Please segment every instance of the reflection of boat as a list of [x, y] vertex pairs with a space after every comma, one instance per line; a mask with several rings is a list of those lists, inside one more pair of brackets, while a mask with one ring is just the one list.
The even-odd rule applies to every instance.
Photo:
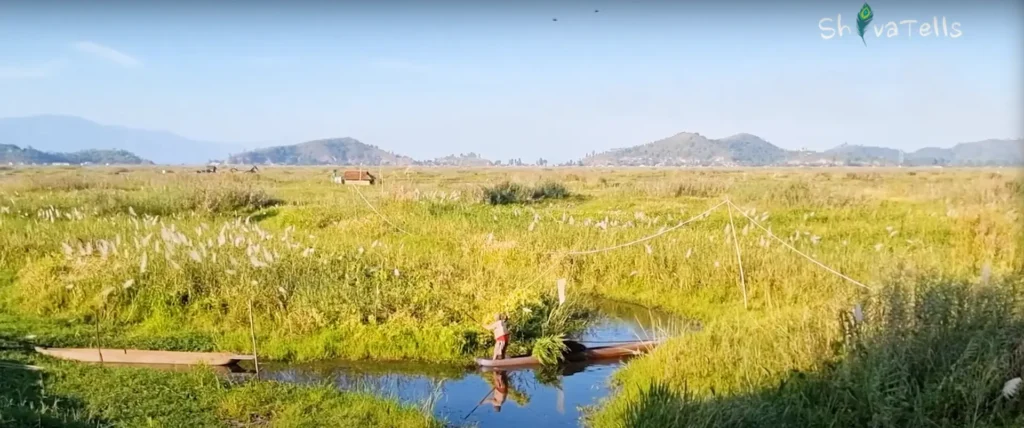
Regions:
[[[565, 360], [570, 362], [574, 362], [620, 358], [640, 354], [648, 351], [654, 348], [660, 342], [656, 341], [643, 341], [641, 342], [627, 343], [616, 345], [588, 348], [584, 350], [566, 355]], [[536, 357], [530, 356], [523, 356], [498, 360], [486, 359], [475, 359], [478, 365], [485, 368], [498, 368], [528, 366], [533, 366], [540, 365], [539, 361]]]
[[119, 363], [148, 364], [177, 365], [198, 365], [223, 366], [235, 364], [243, 360], [250, 360], [255, 357], [248, 355], [241, 355], [226, 353], [188, 352], [115, 349], [80, 348], [45, 348], [35, 347], [36, 352], [61, 359], [88, 362]]

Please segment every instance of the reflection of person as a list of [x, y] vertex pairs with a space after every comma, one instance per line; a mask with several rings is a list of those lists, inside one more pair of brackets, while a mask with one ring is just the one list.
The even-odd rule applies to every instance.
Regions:
[[507, 374], [503, 371], [497, 370], [493, 372], [493, 376], [495, 384], [494, 393], [492, 398], [492, 402], [495, 412], [500, 412], [502, 405], [506, 399], [507, 391]]
[[487, 329], [492, 331], [495, 339], [495, 347], [492, 356], [494, 360], [504, 359], [508, 340], [508, 333], [506, 329], [505, 322], [506, 318], [504, 314], [498, 314], [496, 316], [494, 322], [483, 326]]

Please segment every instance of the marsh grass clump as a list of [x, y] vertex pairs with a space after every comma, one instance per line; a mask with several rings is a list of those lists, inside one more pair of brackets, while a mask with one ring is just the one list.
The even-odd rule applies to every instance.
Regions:
[[571, 297], [561, 304], [552, 296], [544, 295], [535, 303], [526, 306], [512, 317], [513, 329], [517, 336], [524, 337], [548, 337], [560, 335], [568, 335], [582, 331], [594, 314], [592, 306], [586, 298], [576, 295]]
[[482, 197], [484, 202], [493, 205], [522, 204], [538, 202], [546, 200], [550, 200], [565, 199], [571, 195], [569, 191], [563, 184], [552, 181], [547, 181], [533, 187], [507, 181], [488, 187], [482, 188]]
[[563, 184], [552, 181], [548, 181], [543, 183], [542, 183], [533, 188], [531, 196], [532, 200], [535, 201], [555, 199], [564, 199], [571, 195], [569, 191]]
[[270, 196], [263, 188], [235, 184], [237, 185], [204, 186], [196, 188], [187, 194], [186, 201], [190, 209], [211, 213], [227, 213], [237, 211], [254, 211], [279, 204], [283, 201]]
[[484, 187], [482, 190], [484, 202], [493, 205], [502, 205], [520, 203], [526, 202], [528, 198], [528, 189], [524, 186], [517, 183], [507, 182], [503, 182], [489, 187]]
[[1020, 197], [1024, 197], [1024, 178], [1019, 178], [1021, 179], [1006, 181], [1004, 187], [1013, 195]]
[[675, 185], [673, 191], [673, 196], [677, 197], [692, 197], [705, 198], [716, 197], [722, 194], [726, 190], [723, 185], [706, 181], [687, 181]]
[[564, 342], [564, 335], [560, 334], [558, 335], [541, 337], [536, 340], [533, 345], [531, 355], [537, 358], [542, 365], [555, 365], [564, 360], [565, 354], [568, 350], [568, 346]]
[[986, 286], [942, 280], [915, 279], [911, 282], [895, 281], [863, 303], [863, 310], [841, 313], [841, 338], [834, 342], [834, 356], [813, 371], [795, 371], [781, 378], [775, 385], [738, 394], [697, 398], [685, 386], [675, 387], [658, 380], [643, 388], [625, 405], [623, 417], [628, 426], [752, 426], [780, 427], [789, 426], [1019, 426], [1024, 420], [1024, 411], [1018, 398], [1001, 396], [1002, 385], [1024, 370], [1015, 354], [1024, 341], [1023, 284], [1015, 278], [998, 285]]

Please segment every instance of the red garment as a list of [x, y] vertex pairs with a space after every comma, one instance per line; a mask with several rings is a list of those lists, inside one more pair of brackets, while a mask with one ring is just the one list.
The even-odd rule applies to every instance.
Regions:
[[509, 335], [507, 334], [505, 334], [501, 336], [497, 338], [496, 337], [496, 341], [502, 342], [506, 342], [507, 343]]

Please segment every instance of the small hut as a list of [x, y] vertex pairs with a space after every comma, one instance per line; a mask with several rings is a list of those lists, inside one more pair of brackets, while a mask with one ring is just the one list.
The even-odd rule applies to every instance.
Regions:
[[334, 170], [332, 177], [332, 181], [343, 184], [358, 185], [374, 185], [377, 181], [377, 177], [372, 174], [368, 171], [362, 170], [350, 170], [344, 171], [342, 175], [338, 175], [337, 170]]

